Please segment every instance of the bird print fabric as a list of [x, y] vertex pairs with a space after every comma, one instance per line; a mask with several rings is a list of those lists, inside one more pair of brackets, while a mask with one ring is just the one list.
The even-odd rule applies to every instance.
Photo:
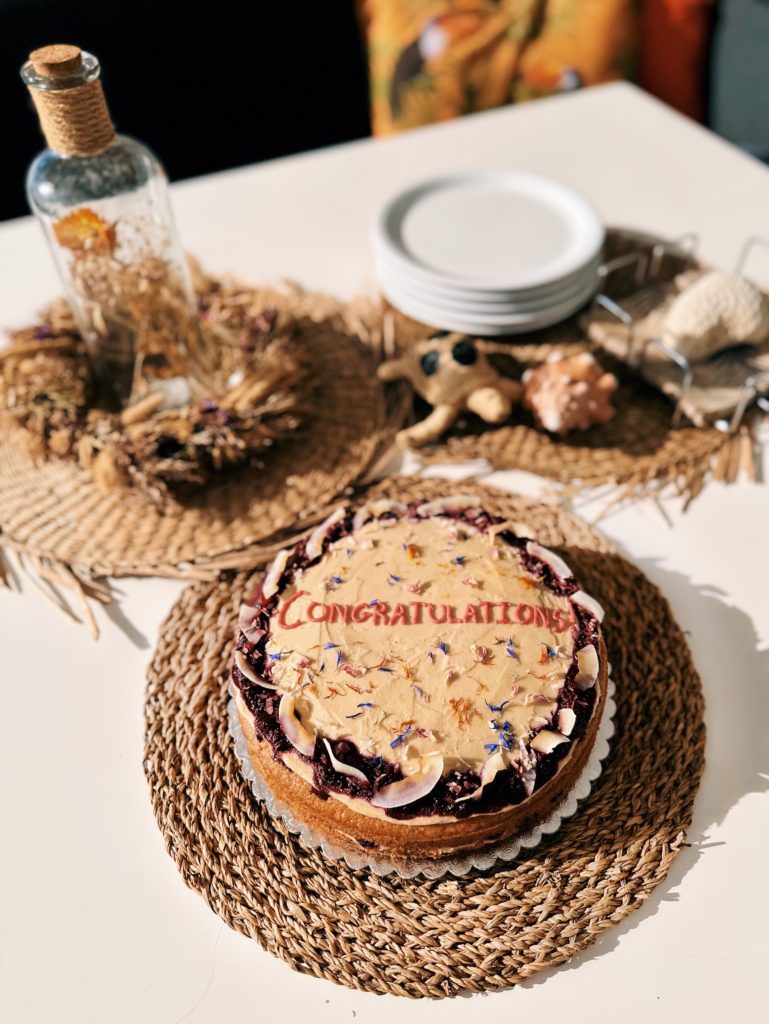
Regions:
[[633, 77], [635, 66], [639, 0], [360, 0], [360, 8], [368, 40], [373, 133], [382, 135], [512, 103], [615, 79]]

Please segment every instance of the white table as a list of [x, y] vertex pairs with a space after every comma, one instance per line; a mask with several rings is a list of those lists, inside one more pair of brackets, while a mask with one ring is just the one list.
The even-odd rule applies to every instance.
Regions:
[[[649, 503], [625, 509], [602, 524], [609, 535], [665, 592], [690, 639], [707, 697], [708, 761], [687, 849], [647, 905], [570, 964], [512, 992], [426, 1004], [356, 993], [295, 973], [223, 924], [180, 880], [152, 818], [141, 764], [143, 676], [160, 623], [181, 587], [168, 581], [122, 581], [120, 611], [97, 611], [102, 634], [97, 644], [31, 592], [0, 594], [1, 708], [0, 720], [0, 878], [0, 1019], [9, 1022], [188, 1022], [213, 1024], [309, 1018], [314, 1022], [527, 1020], [624, 1021], [760, 1018], [769, 993], [769, 887], [766, 881], [769, 820], [767, 535], [769, 531], [769, 487], [711, 486], [684, 518], [669, 504], [675, 527], [667, 528]], [[769, 227], [769, 171], [627, 85], [615, 85], [380, 141], [364, 142], [180, 184], [173, 191], [183, 242], [215, 270], [232, 269], [251, 279], [289, 278], [349, 296], [372, 279], [367, 227], [382, 199], [406, 180], [451, 168], [496, 165], [546, 172], [585, 191], [607, 220], [673, 236], [697, 228], [704, 258], [731, 267], [746, 235]], [[20, 325], [57, 290], [39, 229], [27, 219], [0, 227], [0, 323]], [[542, 481], [499, 472], [489, 482], [538, 492]]]

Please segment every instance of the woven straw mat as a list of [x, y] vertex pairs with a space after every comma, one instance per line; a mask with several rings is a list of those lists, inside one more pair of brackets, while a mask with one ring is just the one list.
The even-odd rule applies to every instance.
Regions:
[[[529, 413], [517, 406], [509, 423], [493, 427], [472, 416], [461, 419], [439, 443], [419, 450], [420, 459], [430, 463], [484, 458], [496, 469], [524, 469], [576, 489], [609, 485], [616, 490], [618, 499], [654, 494], [670, 485], [688, 501], [697, 496], [709, 479], [720, 451], [730, 444], [731, 437], [715, 428], [673, 427], [674, 404], [619, 361], [598, 350], [599, 362], [618, 376], [620, 386], [612, 400], [617, 413], [610, 422], [560, 438], [536, 427]], [[519, 379], [526, 367], [539, 364], [557, 350], [569, 355], [595, 348], [585, 338], [582, 315], [576, 315], [555, 326], [502, 341], [481, 342], [500, 372]], [[607, 261], [635, 252], [649, 254], [662, 239], [620, 227], [608, 230], [604, 255]], [[403, 347], [429, 334], [432, 329], [392, 310], [398, 346]], [[669, 280], [682, 270], [700, 264], [675, 248], [660, 258], [656, 279]], [[618, 300], [636, 289], [632, 282], [633, 266], [612, 274], [604, 289]]]
[[[382, 387], [377, 381], [371, 352], [335, 316], [316, 321], [304, 321], [302, 333], [313, 364], [311, 396], [304, 404], [303, 423], [295, 435], [280, 442], [265, 460], [265, 468], [235, 472], [216, 485], [204, 488], [186, 502], [159, 507], [137, 489], [105, 493], [94, 484], [89, 473], [62, 459], [35, 463], [9, 440], [0, 446], [0, 543], [40, 558], [65, 563], [90, 576], [154, 575], [211, 578], [221, 569], [254, 564], [254, 553], [281, 532], [296, 531], [319, 518], [341, 492], [364, 473], [376, 456], [392, 439]], [[329, 306], [324, 296], [316, 297], [323, 315]], [[302, 308], [312, 309], [311, 296], [302, 296]]]
[[[606, 607], [605, 636], [617, 689], [616, 733], [601, 776], [575, 816], [527, 856], [488, 872], [434, 880], [379, 876], [326, 860], [319, 851], [309, 850], [254, 798], [235, 757], [227, 723], [227, 684], [238, 606], [249, 586], [249, 574], [188, 587], [165, 622], [149, 672], [146, 700], [145, 769], [158, 826], [186, 884], [200, 893], [224, 921], [297, 970], [357, 989], [415, 997], [435, 997], [502, 989], [566, 961], [641, 906], [665, 876], [685, 839], [702, 770], [705, 735], [702, 690], [683, 636], [664, 598], [639, 570], [621, 558], [599, 533], [565, 511], [475, 485], [461, 484], [462, 491], [480, 495], [487, 510], [506, 516], [565, 555], [581, 582]], [[437, 497], [454, 489], [445, 481], [392, 478], [368, 494], [408, 500]], [[663, 713], [667, 732], [672, 722], [677, 745], [661, 752], [651, 741]]]

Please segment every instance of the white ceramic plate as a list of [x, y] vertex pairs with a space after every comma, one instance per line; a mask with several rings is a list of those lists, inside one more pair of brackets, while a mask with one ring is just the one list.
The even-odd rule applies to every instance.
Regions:
[[416, 283], [382, 263], [377, 262], [376, 271], [378, 280], [394, 294], [430, 307], [464, 315], [527, 315], [539, 313], [561, 305], [578, 296], [595, 285], [596, 276], [595, 269], [570, 281], [567, 286], [535, 299], [517, 300], [467, 299], [462, 292], [439, 294]]
[[536, 313], [522, 314], [483, 314], [475, 313], [465, 314], [442, 307], [426, 305], [408, 297], [398, 290], [391, 290], [383, 280], [381, 284], [383, 293], [392, 305], [411, 318], [440, 329], [482, 336], [496, 336], [529, 332], [549, 326], [564, 320], [587, 302], [594, 292], [595, 286], [593, 282], [580, 293], [568, 301]]
[[594, 260], [603, 243], [604, 229], [594, 208], [578, 193], [548, 178], [516, 171], [488, 170], [453, 174], [419, 183], [393, 197], [384, 207], [374, 227], [375, 244], [393, 266], [397, 265], [413, 278], [440, 287], [458, 287], [481, 291], [514, 291], [539, 288], [564, 281]]
[[385, 274], [393, 282], [414, 294], [438, 304], [448, 301], [479, 307], [497, 304], [506, 308], [517, 306], [524, 308], [534, 308], [538, 304], [543, 306], [569, 291], [575, 291], [595, 276], [602, 259], [601, 252], [579, 271], [553, 284], [538, 288], [511, 290], [474, 289], [457, 285], [438, 285], [427, 282], [408, 272], [384, 250], [376, 249], [376, 260], [377, 272]]

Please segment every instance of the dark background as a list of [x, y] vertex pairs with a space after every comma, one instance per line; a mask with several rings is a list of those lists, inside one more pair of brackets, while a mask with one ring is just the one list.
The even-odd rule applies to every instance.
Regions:
[[[174, 180], [366, 136], [370, 131], [366, 58], [352, 0], [250, 0], [189, 0], [185, 3], [149, 0], [0, 0], [0, 114], [3, 143], [0, 165], [0, 220], [28, 213], [23, 185], [27, 166], [43, 145], [34, 110], [18, 72], [31, 49], [54, 42], [72, 42], [95, 54], [102, 63], [105, 93], [118, 131], [137, 137], [156, 151]], [[769, 0], [718, 0], [709, 69], [709, 123], [719, 134], [769, 160]]]
[[0, 116], [4, 141], [0, 170], [0, 220], [28, 213], [23, 183], [28, 164], [44, 145], [32, 104], [18, 72], [31, 50], [56, 41], [76, 44], [100, 58], [105, 95], [118, 132], [138, 137], [158, 154], [173, 180], [361, 137], [369, 133], [367, 65], [352, 0], [274, 0], [270, 3], [210, 0], [206, 5], [145, 0], [0, 0]]

